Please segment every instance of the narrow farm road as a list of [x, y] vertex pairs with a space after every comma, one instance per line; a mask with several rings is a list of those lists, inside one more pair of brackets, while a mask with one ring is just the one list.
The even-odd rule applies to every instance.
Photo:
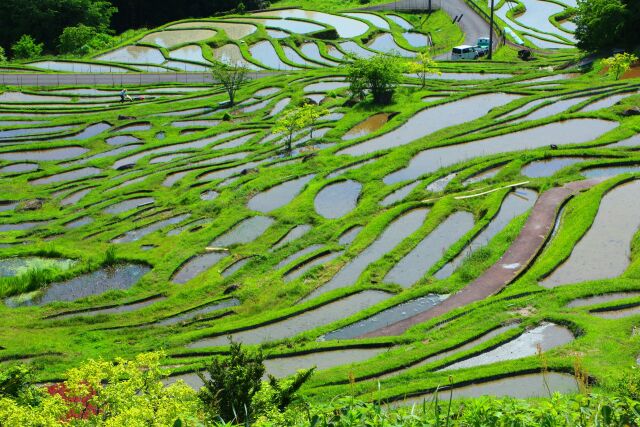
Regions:
[[551, 189], [541, 195], [534, 206], [522, 230], [511, 246], [499, 260], [483, 274], [473, 282], [437, 306], [427, 311], [361, 336], [360, 338], [370, 337], [393, 336], [399, 335], [414, 326], [450, 312], [456, 309], [487, 298], [497, 293], [518, 277], [535, 258], [546, 242], [553, 228], [559, 207], [572, 196], [601, 182], [598, 178], [568, 183], [565, 186]]

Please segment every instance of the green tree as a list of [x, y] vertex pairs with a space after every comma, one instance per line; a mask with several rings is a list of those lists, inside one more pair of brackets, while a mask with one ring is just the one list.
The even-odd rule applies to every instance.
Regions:
[[214, 358], [204, 371], [197, 374], [205, 384], [198, 395], [207, 408], [211, 415], [220, 417], [226, 422], [243, 423], [252, 418], [252, 399], [262, 386], [262, 378], [265, 372], [264, 357], [261, 351], [253, 352], [244, 351], [240, 343], [230, 342], [230, 355], [224, 358], [220, 357]]
[[395, 89], [401, 80], [404, 65], [397, 57], [381, 54], [368, 59], [362, 58], [356, 58], [351, 64], [347, 66], [348, 81], [350, 84], [350, 90], [354, 97], [364, 97], [368, 93], [372, 94], [374, 103], [379, 104], [385, 104], [390, 103]]
[[240, 64], [229, 64], [217, 61], [212, 64], [211, 71], [215, 82], [219, 82], [227, 93], [229, 98], [229, 102], [232, 107], [235, 103], [235, 95], [236, 93], [246, 81], [248, 77], [248, 69]]
[[638, 57], [632, 54], [628, 53], [621, 53], [605, 59], [602, 62], [604, 66], [608, 67], [608, 74], [617, 80], [629, 70], [633, 64], [638, 61]]
[[432, 74], [436, 74], [440, 75], [441, 73], [438, 68], [437, 63], [433, 60], [428, 52], [421, 52], [417, 54], [415, 61], [408, 62], [408, 72], [416, 74], [420, 78], [421, 82], [421, 88], [424, 88], [426, 86], [426, 82], [427, 76]]
[[33, 37], [25, 33], [12, 47], [13, 56], [17, 59], [31, 59], [40, 56], [42, 53], [43, 47], [43, 43], [37, 43]]
[[6, 54], [4, 49], [1, 45], [0, 48], [0, 63], [2, 63], [6, 62], [7, 58], [6, 59]]
[[589, 51], [601, 51], [619, 47], [635, 47], [640, 40], [640, 32], [637, 27], [640, 23], [640, 3], [636, 0], [578, 0], [578, 6], [575, 20], [577, 25], [575, 33], [579, 48]]
[[292, 152], [292, 146], [293, 136], [307, 126], [307, 122], [301, 112], [301, 108], [296, 108], [286, 113], [277, 120], [272, 132], [274, 134], [285, 134], [287, 151]]
[[80, 23], [79, 25], [65, 28], [59, 38], [59, 51], [64, 54], [86, 54], [91, 50], [89, 45], [97, 33], [96, 29]]
[[300, 112], [301, 119], [303, 123], [303, 127], [310, 127], [310, 138], [313, 139], [313, 131], [316, 124], [319, 118], [329, 113], [329, 110], [323, 107], [309, 103], [311, 104], [306, 104], [301, 107]]

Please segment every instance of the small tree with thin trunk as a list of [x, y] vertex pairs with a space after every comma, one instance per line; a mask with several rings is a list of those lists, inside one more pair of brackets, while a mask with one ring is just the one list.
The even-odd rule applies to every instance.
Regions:
[[287, 149], [290, 153], [292, 150], [292, 141], [295, 133], [305, 128], [308, 124], [308, 120], [303, 112], [303, 108], [295, 108], [287, 113], [277, 120], [276, 125], [273, 130], [274, 135], [284, 133], [286, 136], [286, 143]]
[[428, 52], [422, 52], [417, 54], [416, 60], [408, 63], [408, 70], [410, 73], [414, 73], [420, 78], [421, 82], [421, 88], [424, 88], [426, 85], [427, 76], [431, 74], [436, 74], [440, 75], [441, 73], [438, 68], [437, 63], [433, 60]]
[[211, 70], [214, 80], [220, 82], [227, 93], [229, 98], [229, 102], [232, 107], [235, 103], [235, 94], [246, 81], [248, 77], [248, 69], [240, 64], [235, 64], [235, 65], [217, 61], [212, 64]]
[[383, 54], [379, 54], [370, 58], [357, 58], [347, 67], [348, 81], [350, 85], [350, 91], [354, 96], [363, 97], [368, 93], [372, 94], [374, 103], [379, 104], [387, 104], [391, 102], [393, 93], [395, 89], [401, 81], [405, 63], [396, 57]]
[[316, 124], [319, 118], [329, 113], [329, 110], [325, 108], [318, 105], [312, 104], [306, 104], [301, 107], [300, 115], [302, 120], [306, 122], [306, 126], [310, 126], [310, 138], [313, 138], [313, 131]]
[[638, 57], [632, 54], [628, 53], [620, 53], [608, 58], [603, 60], [603, 65], [608, 66], [608, 74], [614, 77], [615, 80], [617, 80], [623, 75], [631, 68], [632, 64], [638, 61]]

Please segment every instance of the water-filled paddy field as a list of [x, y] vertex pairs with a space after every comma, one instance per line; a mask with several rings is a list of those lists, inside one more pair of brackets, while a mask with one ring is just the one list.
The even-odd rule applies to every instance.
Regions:
[[[104, 67], [179, 67], [181, 63], [202, 67], [214, 58], [228, 57], [259, 70], [287, 70], [250, 80], [239, 90], [236, 107], [219, 107], [227, 96], [217, 84], [170, 83], [127, 88], [145, 100], [120, 105], [117, 87], [10, 88], [0, 94], [0, 318], [0, 360], [45, 353], [56, 355], [30, 361], [40, 382], [55, 379], [88, 355], [107, 357], [164, 349], [171, 382], [180, 379], [198, 387], [197, 369], [228, 348], [228, 336], [252, 348], [263, 346], [268, 373], [282, 377], [315, 365], [319, 369], [302, 391], [314, 399], [350, 390], [365, 397], [380, 384], [382, 397], [400, 404], [419, 402], [452, 378], [455, 398], [489, 394], [532, 397], [546, 395], [543, 364], [552, 390], [574, 392], [578, 387], [567, 371], [577, 353], [597, 385], [605, 385], [614, 366], [634, 364], [640, 349], [631, 338], [631, 326], [638, 318], [637, 246], [640, 157], [636, 150], [640, 121], [621, 112], [640, 103], [637, 78], [614, 83], [597, 73], [549, 72], [566, 58], [549, 54], [536, 63], [441, 63], [443, 74], [429, 78], [423, 89], [415, 76], [406, 74], [390, 105], [350, 104], [344, 69], [335, 66], [350, 60], [349, 53], [395, 52], [408, 59], [433, 40], [414, 16], [368, 12], [326, 13], [297, 10], [175, 23], [148, 33], [126, 46], [95, 58]], [[294, 135], [291, 154], [284, 149], [284, 135], [272, 134], [278, 118], [305, 102], [320, 103], [330, 111], [313, 126]], [[571, 44], [571, 34], [542, 22], [549, 17], [531, 0], [524, 15], [513, 20], [532, 37], [546, 37], [548, 43]], [[514, 247], [529, 233], [541, 242], [539, 248]], [[480, 283], [498, 290], [485, 298], [472, 298]], [[335, 27], [339, 39], [326, 41], [312, 35]], [[380, 333], [402, 322], [401, 333]], [[67, 61], [33, 65], [54, 68]], [[304, 41], [293, 44], [291, 34]]]

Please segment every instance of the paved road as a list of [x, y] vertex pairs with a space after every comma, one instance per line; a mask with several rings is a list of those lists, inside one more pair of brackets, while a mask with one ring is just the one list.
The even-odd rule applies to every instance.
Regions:
[[487, 298], [497, 293], [518, 277], [535, 258], [546, 242], [554, 226], [557, 213], [561, 205], [572, 196], [597, 184], [602, 180], [593, 179], [569, 183], [562, 187], [554, 188], [542, 194], [534, 206], [522, 230], [512, 245], [500, 259], [482, 275], [463, 289], [432, 309], [362, 336], [359, 338], [402, 335], [409, 328], [473, 303]]

